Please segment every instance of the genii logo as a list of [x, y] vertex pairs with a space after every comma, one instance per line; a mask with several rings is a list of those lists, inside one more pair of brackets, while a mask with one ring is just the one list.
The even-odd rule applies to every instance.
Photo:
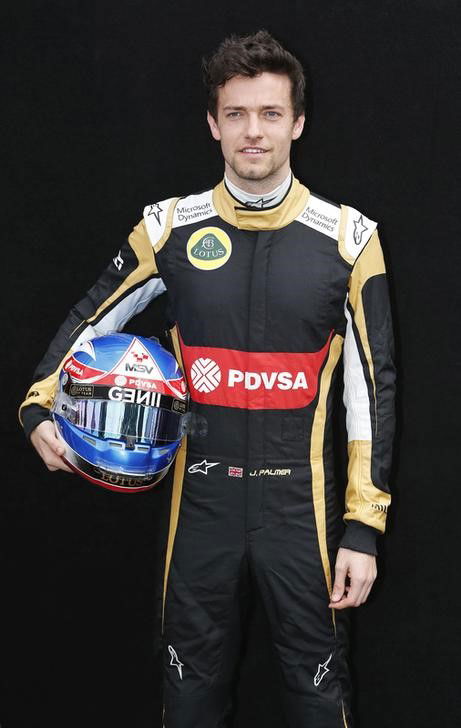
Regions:
[[201, 228], [193, 233], [190, 237], [187, 243], [187, 255], [188, 259], [193, 266], [202, 270], [214, 270], [224, 265], [229, 259], [232, 252], [232, 243], [230, 238], [226, 232], [219, 228], [211, 226], [209, 227]]
[[205, 404], [250, 409], [288, 409], [305, 407], [310, 404], [317, 394], [319, 372], [327, 355], [332, 334], [320, 351], [307, 353], [249, 352], [213, 347], [201, 347], [187, 346], [181, 339], [181, 349], [189, 384], [190, 393], [192, 400]]

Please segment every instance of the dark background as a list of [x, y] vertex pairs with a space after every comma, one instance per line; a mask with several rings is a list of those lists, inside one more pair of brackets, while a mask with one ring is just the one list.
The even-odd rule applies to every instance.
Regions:
[[[88, 0], [38, 0], [29, 4], [4, 5], [4, 71], [2, 155], [8, 203], [3, 205], [3, 358], [7, 363], [3, 381], [1, 528], [0, 722], [3, 728], [94, 727], [161, 728], [158, 649], [161, 548], [168, 505], [168, 483], [146, 494], [127, 496], [104, 491], [66, 474], [48, 473], [25, 442], [15, 416], [38, 359], [69, 308], [95, 280], [139, 218], [146, 203], [214, 186], [223, 172], [220, 154], [205, 125], [205, 95], [201, 86], [200, 61], [225, 35], [267, 28], [308, 66], [312, 85], [308, 129], [294, 151], [294, 171], [314, 192], [351, 204], [379, 222], [391, 285], [399, 366], [398, 432], [392, 485], [395, 496], [387, 537], [380, 542], [379, 580], [368, 603], [354, 614], [352, 663], [357, 691], [355, 711], [359, 728], [456, 728], [461, 725], [459, 584], [460, 478], [458, 473], [461, 392], [460, 291], [461, 255], [459, 195], [461, 159], [458, 136], [461, 122], [460, 5], [452, 0], [321, 0], [212, 3]], [[256, 601], [240, 680], [236, 727], [283, 727], [264, 613]], [[152, 334], [160, 320], [159, 303], [130, 325], [130, 330]]]

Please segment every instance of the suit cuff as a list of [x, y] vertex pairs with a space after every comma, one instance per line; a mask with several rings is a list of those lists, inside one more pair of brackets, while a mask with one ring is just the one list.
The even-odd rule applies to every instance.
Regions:
[[351, 520], [346, 520], [346, 530], [340, 543], [340, 547], [347, 548], [356, 551], [373, 555], [377, 555], [377, 547], [376, 542], [379, 531], [372, 527], [359, 521]]
[[37, 425], [46, 420], [52, 420], [49, 410], [45, 408], [35, 404], [23, 408], [21, 415], [24, 432], [28, 440], [30, 439], [30, 435]]

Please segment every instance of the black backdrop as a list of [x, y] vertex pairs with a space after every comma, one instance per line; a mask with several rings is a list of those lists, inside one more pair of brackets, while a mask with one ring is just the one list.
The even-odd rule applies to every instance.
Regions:
[[[9, 203], [3, 206], [3, 290], [3, 351], [7, 366], [2, 392], [3, 479], [0, 492], [2, 538], [0, 668], [1, 686], [0, 721], [3, 728], [98, 726], [160, 727], [158, 643], [161, 546], [168, 503], [168, 484], [150, 493], [127, 497], [101, 491], [68, 475], [48, 473], [25, 443], [14, 414], [36, 363], [71, 304], [90, 286], [150, 202], [212, 186], [223, 173], [219, 152], [205, 125], [205, 97], [200, 78], [200, 58], [230, 32], [247, 33], [264, 26], [309, 65], [312, 87], [308, 129], [294, 151], [294, 172], [314, 191], [355, 206], [379, 222], [391, 282], [399, 365], [399, 424], [392, 484], [395, 497], [387, 537], [380, 545], [380, 578], [368, 603], [354, 614], [353, 668], [357, 690], [355, 711], [359, 728], [455, 728], [461, 725], [459, 595], [460, 478], [458, 474], [461, 346], [459, 333], [461, 240], [458, 195], [461, 162], [458, 139], [461, 120], [460, 15], [456, 0], [286, 0], [282, 3], [160, 3], [153, 0], [38, 0], [28, 5], [4, 6], [5, 62], [3, 161]], [[264, 614], [256, 600], [240, 680], [236, 726], [283, 727]], [[130, 330], [152, 334], [160, 320], [159, 303], [130, 325]]]

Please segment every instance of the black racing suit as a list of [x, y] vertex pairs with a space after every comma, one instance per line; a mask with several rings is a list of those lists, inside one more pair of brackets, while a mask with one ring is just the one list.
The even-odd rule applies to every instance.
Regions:
[[[269, 619], [274, 649], [281, 671], [287, 722], [293, 728], [351, 728], [349, 676], [346, 661], [346, 613], [328, 609], [335, 555], [339, 545], [374, 554], [376, 533], [383, 531], [390, 498], [387, 485], [394, 423], [394, 374], [391, 325], [384, 264], [375, 223], [350, 207], [337, 205], [312, 194], [295, 179], [282, 203], [265, 210], [243, 208], [221, 182], [213, 191], [147, 206], [143, 219], [88, 295], [72, 309], [36, 372], [35, 380], [21, 409], [25, 430], [29, 431], [48, 414], [60, 365], [70, 348], [95, 335], [120, 328], [152, 298], [167, 289], [170, 325], [176, 352], [188, 380], [193, 410], [202, 426], [185, 440], [176, 460], [165, 571], [164, 636], [166, 728], [216, 728], [225, 716], [239, 643], [242, 584], [250, 576], [258, 588]], [[331, 421], [334, 372], [344, 352], [344, 399], [347, 415], [349, 462], [344, 523], [334, 488]]]

